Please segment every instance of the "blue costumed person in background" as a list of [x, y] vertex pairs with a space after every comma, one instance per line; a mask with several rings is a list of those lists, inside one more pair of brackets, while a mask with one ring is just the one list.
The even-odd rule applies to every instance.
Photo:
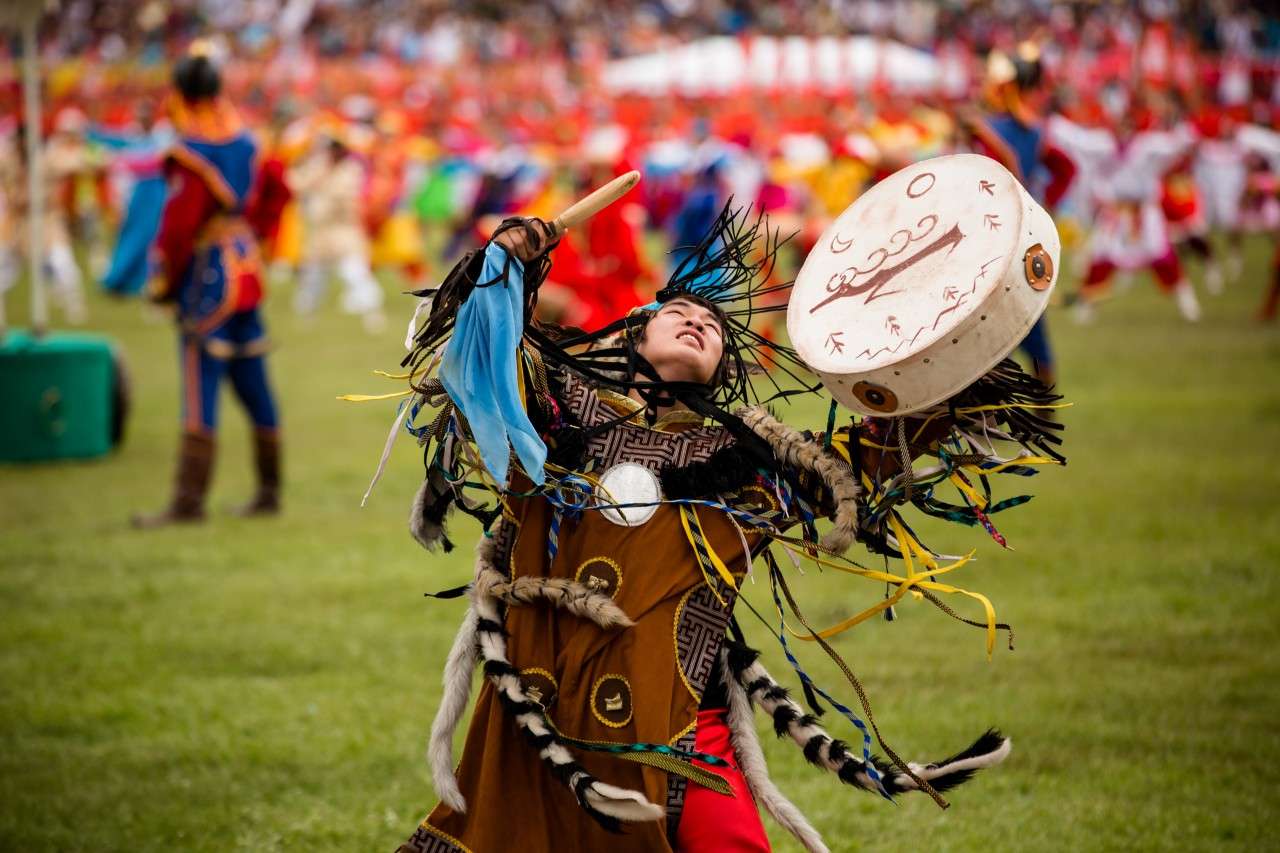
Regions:
[[[1039, 51], [1033, 43], [1023, 42], [1012, 56], [994, 50], [988, 60], [985, 95], [991, 111], [988, 115], [966, 114], [961, 117], [976, 150], [999, 161], [1014, 174], [1036, 201], [1052, 212], [1071, 183], [1076, 168], [1068, 156], [1045, 139], [1041, 103], [1045, 97]], [[1056, 368], [1047, 328], [1047, 315], [1042, 314], [1018, 348], [1030, 359], [1035, 376], [1050, 387], [1056, 382]]]
[[279, 214], [278, 171], [257, 168], [257, 146], [229, 103], [219, 97], [221, 76], [210, 58], [196, 47], [174, 69], [174, 82], [180, 96], [172, 102], [172, 118], [179, 137], [166, 153], [163, 168], [169, 190], [153, 250], [158, 274], [152, 281], [152, 298], [173, 305], [179, 328], [180, 373], [182, 381], [182, 437], [174, 495], [168, 507], [156, 514], [134, 517], [135, 526], [146, 528], [202, 520], [215, 449], [218, 393], [225, 376], [253, 424], [258, 484], [257, 494], [239, 513], [246, 515], [275, 514], [280, 506], [280, 441], [277, 409], [266, 374], [267, 337], [259, 309], [264, 290], [264, 277], [258, 248], [260, 236], [274, 227], [264, 210]]
[[96, 128], [89, 131], [90, 141], [116, 153], [117, 159], [133, 180], [125, 215], [118, 234], [109, 269], [100, 282], [109, 294], [124, 296], [136, 295], [142, 290], [149, 277], [148, 256], [159, 228], [166, 199], [166, 185], [162, 167], [165, 153], [174, 140], [172, 128], [164, 121], [155, 121], [152, 104], [144, 101], [138, 104], [139, 133], [113, 133]]

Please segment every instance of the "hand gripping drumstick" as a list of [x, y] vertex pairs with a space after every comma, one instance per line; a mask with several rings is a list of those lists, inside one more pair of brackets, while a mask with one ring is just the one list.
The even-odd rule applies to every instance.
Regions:
[[568, 229], [580, 224], [619, 199], [633, 188], [641, 178], [640, 172], [633, 170], [612, 180], [570, 206], [551, 222], [556, 237], [562, 236]]

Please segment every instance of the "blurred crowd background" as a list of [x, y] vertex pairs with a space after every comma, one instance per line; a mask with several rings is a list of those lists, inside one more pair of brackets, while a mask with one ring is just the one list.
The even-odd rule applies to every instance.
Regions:
[[[276, 281], [297, 282], [293, 300], [298, 311], [316, 310], [331, 274], [343, 281], [345, 306], [376, 332], [383, 323], [371, 271], [419, 288], [508, 214], [550, 215], [586, 188], [631, 167], [646, 178], [630, 202], [562, 249], [543, 310], [585, 327], [611, 319], [663, 279], [662, 249], [695, 241], [726, 198], [767, 213], [785, 233], [796, 233], [793, 262], [803, 257], [827, 223], [874, 180], [913, 160], [957, 150], [991, 152], [982, 117], [1008, 113], [1039, 129], [1062, 167], [1019, 177], [1053, 205], [1068, 249], [1087, 249], [1089, 233], [1113, 198], [1097, 175], [1123, 168], [1124, 150], [1135, 134], [1178, 132], [1183, 144], [1152, 164], [1170, 241], [1196, 235], [1210, 290], [1230, 276], [1242, 232], [1273, 233], [1280, 218], [1273, 176], [1280, 161], [1280, 14], [1273, 5], [1238, 2], [784, 2], [673, 0], [637, 3], [562, 1], [533, 4], [327, 0], [147, 0], [141, 3], [73, 0], [46, 14], [40, 29], [51, 208], [46, 262], [67, 320], [84, 320], [81, 279], [100, 279], [111, 292], [137, 292], [145, 281], [146, 227], [121, 234], [131, 207], [159, 212], [172, 61], [199, 40], [224, 66], [224, 92], [258, 134], [264, 157], [285, 175], [293, 196], [268, 246]], [[0, 289], [17, 279], [22, 210], [21, 93], [16, 41], [0, 57], [0, 249]], [[589, 298], [583, 282], [611, 280]], [[1152, 202], [1147, 185], [1127, 205]], [[1079, 262], [1080, 278], [1106, 279]], [[1155, 270], [1167, 286], [1182, 275]], [[1273, 299], [1259, 313], [1275, 316]]]
[[[356, 512], [397, 404], [346, 406], [335, 395], [390, 387], [367, 372], [403, 357], [404, 324], [419, 300], [393, 294], [433, 287], [507, 215], [548, 216], [624, 169], [642, 170], [640, 186], [560, 243], [537, 306], [551, 319], [593, 330], [648, 299], [730, 198], [793, 235], [775, 275], [787, 281], [829, 222], [877, 180], [918, 159], [966, 150], [998, 157], [1053, 214], [1063, 237], [1060, 278], [1048, 313], [1061, 370], [1041, 327], [1026, 350], [1040, 376], [1062, 381], [1071, 468], [1032, 485], [1036, 503], [1007, 522], [1017, 552], [985, 547], [975, 580], [1030, 640], [992, 667], [935, 621], [907, 615], [856, 649], [860, 679], [888, 696], [883, 717], [924, 751], [992, 721], [1013, 732], [1022, 752], [944, 816], [925, 797], [898, 807], [835, 796], [796, 750], [764, 738], [779, 780], [846, 848], [983, 850], [1003, 836], [1026, 850], [1257, 850], [1274, 846], [1275, 791], [1264, 782], [1279, 764], [1280, 656], [1258, 652], [1280, 644], [1280, 530], [1276, 510], [1280, 410], [1275, 325], [1280, 288], [1280, 4], [1237, 2], [870, 2], [866, 0], [546, 0], [62, 0], [39, 23], [44, 222], [40, 253], [55, 331], [25, 335], [31, 229], [20, 39], [0, 29], [0, 306], [3, 381], [30, 375], [22, 390], [0, 394], [0, 451], [33, 447], [26, 460], [107, 454], [129, 413], [128, 439], [103, 463], [0, 466], [0, 685], [0, 770], [0, 850], [390, 850], [432, 801], [421, 748], [436, 697], [433, 665], [451, 645], [456, 618], [419, 594], [471, 578], [471, 549], [424, 558], [404, 535], [404, 510], [423, 480], [420, 449], [402, 439], [369, 510]], [[169, 146], [202, 133], [172, 87], [174, 65], [197, 49], [221, 67], [224, 99], [258, 139], [257, 172], [276, 190], [250, 250], [264, 256], [273, 344], [242, 348], [238, 362], [270, 360], [288, 440], [283, 488], [274, 433], [225, 416], [208, 522], [138, 535], [124, 516], [160, 500], [172, 461], [177, 411], [216, 410], [220, 372], [142, 296], [155, 288], [166, 198], [179, 198]], [[212, 437], [199, 457], [184, 417], [175, 483], [211, 488]], [[290, 508], [269, 523], [239, 521], [228, 507], [257, 484], [251, 515], [270, 484]], [[804, 579], [832, 622], [847, 615], [848, 592], [832, 571]], [[819, 397], [798, 397], [787, 422], [820, 426], [831, 410]], [[170, 221], [170, 257], [187, 256], [204, 235]], [[93, 453], [68, 451], [69, 438], [97, 430]], [[761, 335], [783, 335], [780, 312], [760, 315]], [[172, 506], [146, 523], [175, 521]]]

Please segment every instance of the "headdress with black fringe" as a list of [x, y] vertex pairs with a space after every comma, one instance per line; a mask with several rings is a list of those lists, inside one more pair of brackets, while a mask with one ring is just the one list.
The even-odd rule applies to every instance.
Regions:
[[[544, 323], [533, 318], [539, 290], [551, 267], [549, 254], [559, 240], [541, 221], [515, 218], [504, 221], [494, 234], [517, 228], [524, 229], [531, 243], [543, 247], [539, 254], [524, 264], [526, 340], [548, 364], [574, 372], [589, 382], [623, 393], [636, 391], [651, 410], [678, 402], [733, 429], [738, 425], [730, 410], [819, 389], [791, 346], [768, 339], [751, 326], [756, 316], [786, 310], [786, 299], [765, 298], [790, 290], [791, 282], [777, 283], [773, 278], [778, 252], [786, 241], [762, 214], [755, 217], [729, 200], [699, 245], [682, 248], [684, 256], [652, 304], [637, 309], [598, 330], [588, 331]], [[709, 384], [664, 381], [636, 348], [641, 331], [655, 311], [676, 298], [690, 298], [713, 306], [723, 324], [724, 353], [716, 382]], [[484, 251], [476, 250], [463, 257], [438, 288], [420, 291], [416, 295], [433, 297], [430, 311], [403, 363], [414, 371], [449, 338], [457, 312], [474, 288], [498, 285], [506, 280], [509, 267], [492, 281], [480, 281]], [[765, 368], [770, 363], [780, 375]]]

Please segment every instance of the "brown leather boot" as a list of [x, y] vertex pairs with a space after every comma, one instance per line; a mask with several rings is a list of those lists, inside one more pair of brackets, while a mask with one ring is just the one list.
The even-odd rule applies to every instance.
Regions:
[[258, 488], [254, 497], [250, 502], [235, 510], [235, 514], [244, 517], [279, 514], [280, 508], [280, 492], [281, 449], [279, 433], [275, 431], [257, 430], [254, 435], [255, 439], [255, 459], [258, 481]]
[[209, 486], [215, 446], [213, 436], [189, 433], [184, 433], [181, 440], [174, 493], [171, 503], [166, 509], [154, 514], [141, 514], [133, 516], [133, 525], [140, 529], [153, 529], [177, 523], [190, 523], [204, 521], [204, 500]]

